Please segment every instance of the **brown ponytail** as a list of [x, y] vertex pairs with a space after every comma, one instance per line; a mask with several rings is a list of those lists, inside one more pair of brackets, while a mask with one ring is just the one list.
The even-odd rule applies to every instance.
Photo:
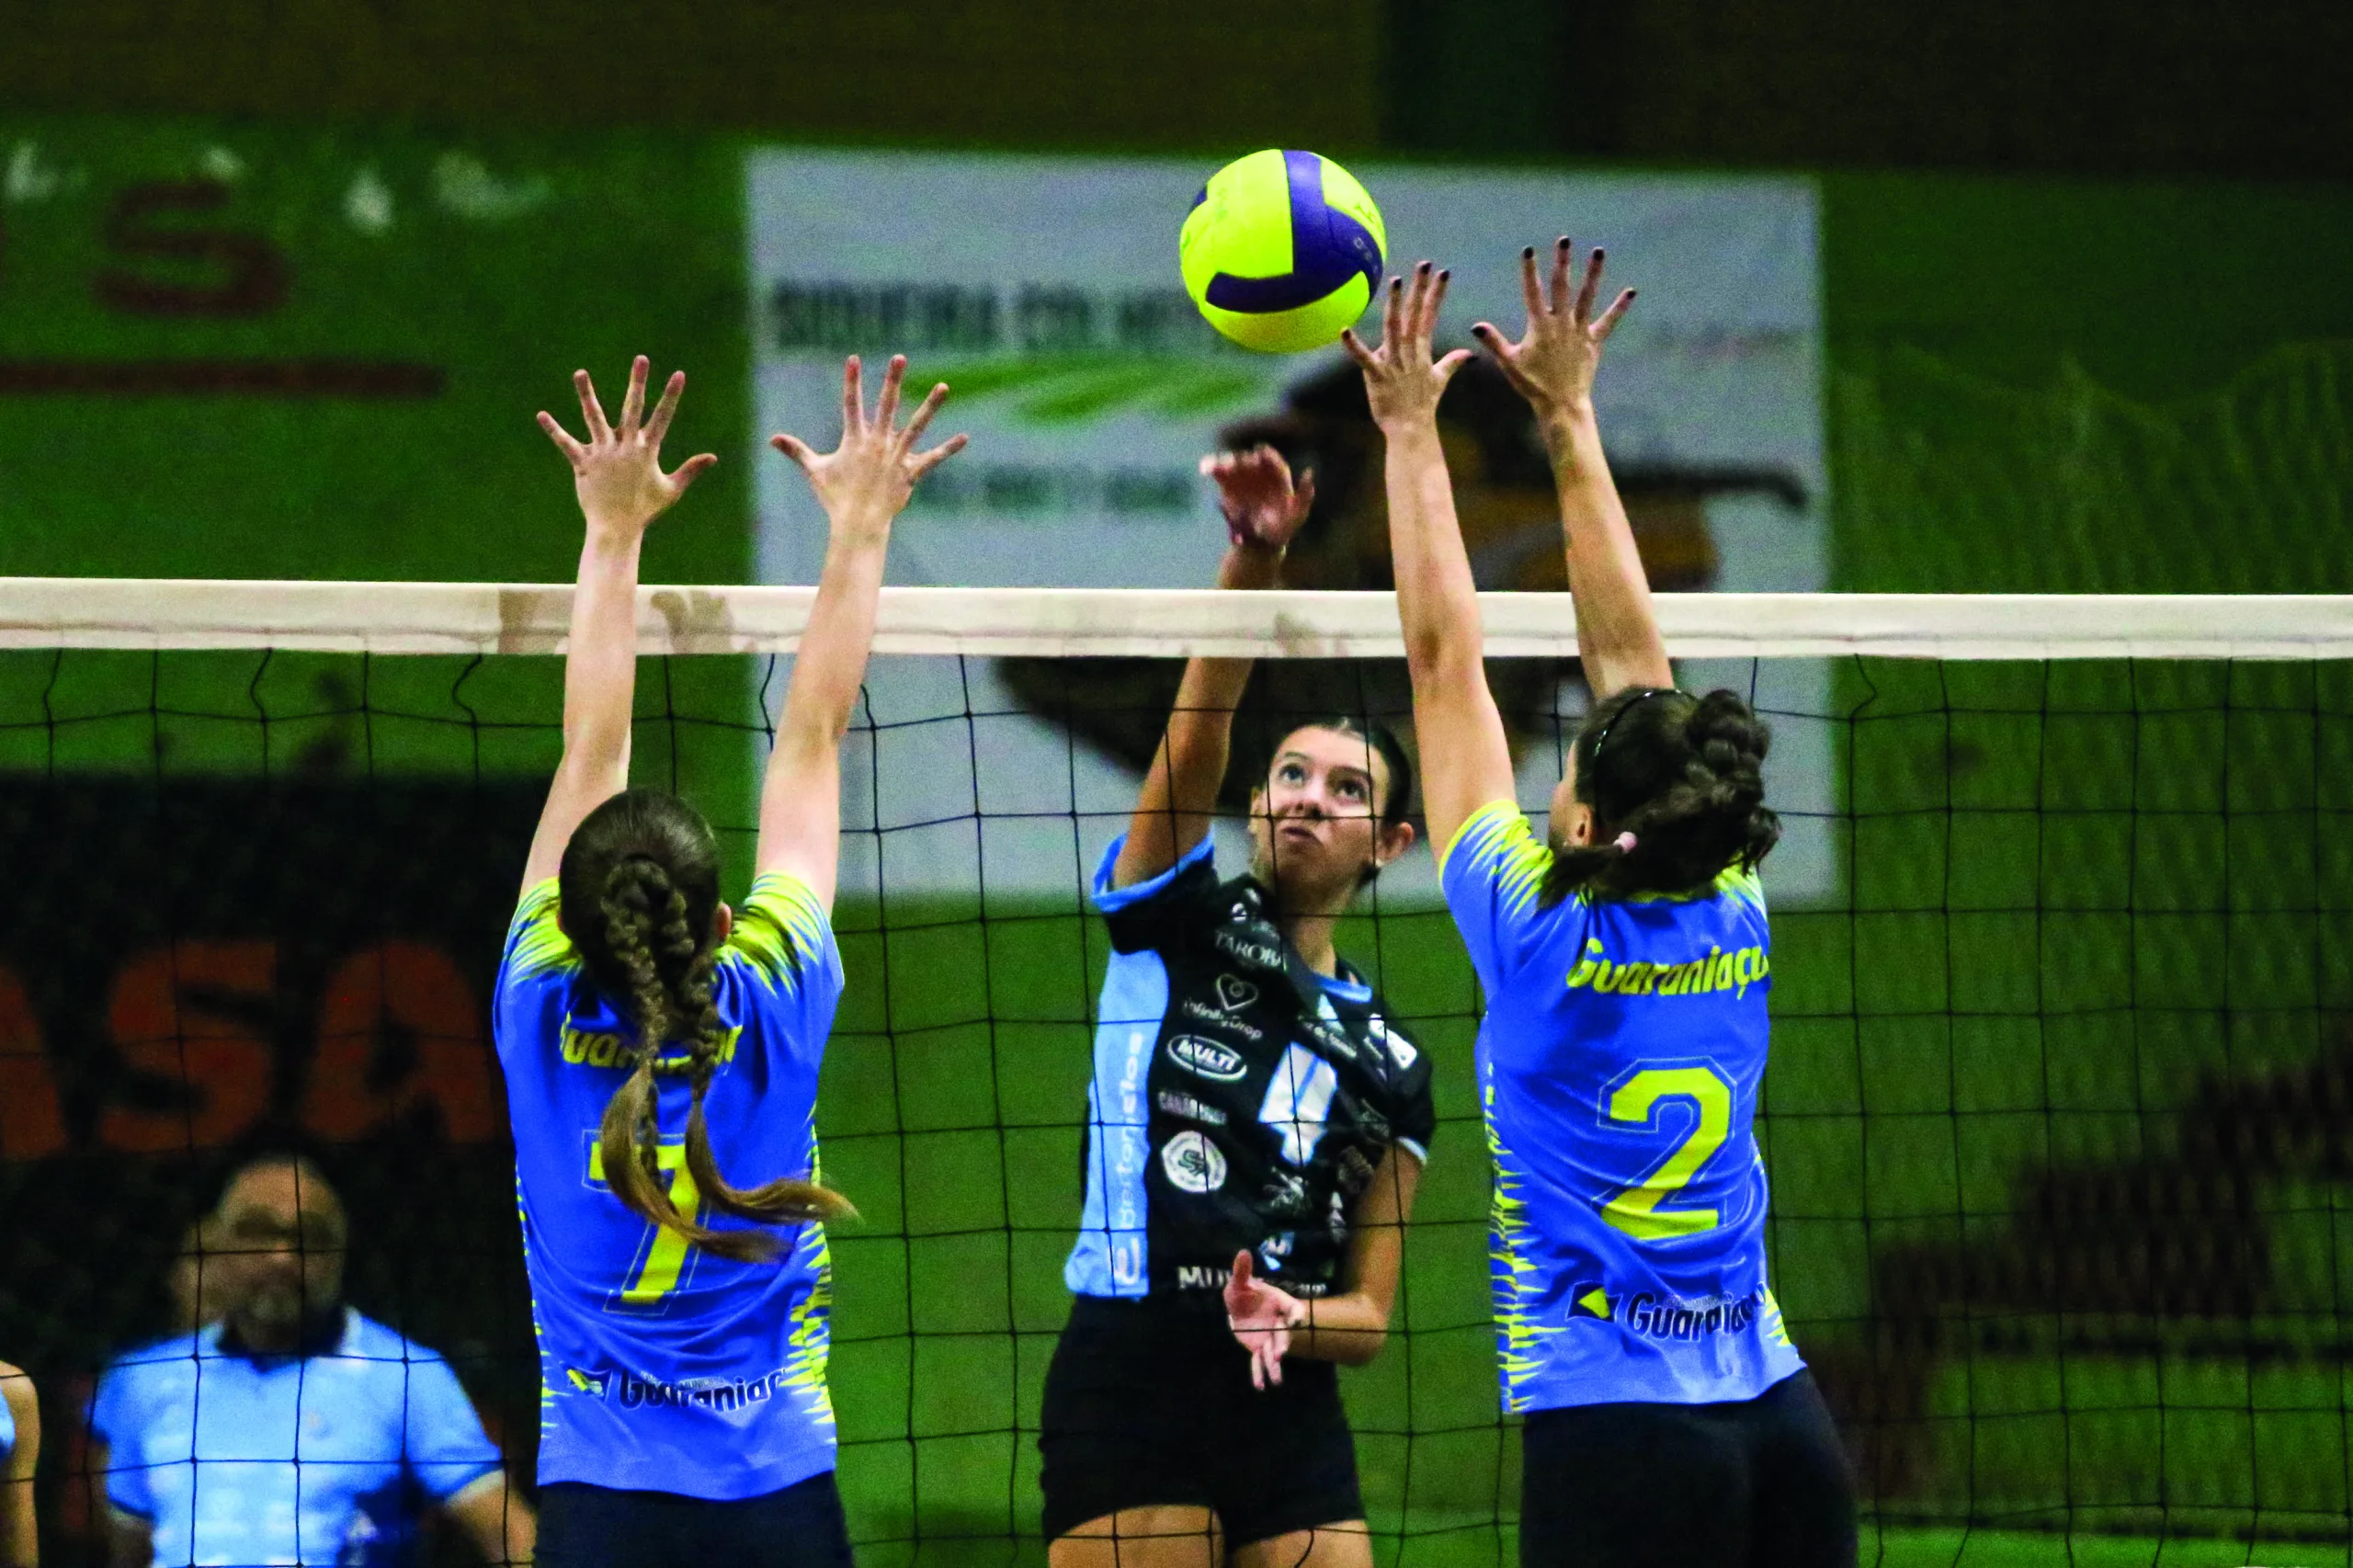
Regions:
[[[608, 1104], [600, 1127], [599, 1157], [610, 1190], [629, 1210], [708, 1250], [740, 1261], [771, 1258], [780, 1250], [776, 1236], [762, 1231], [714, 1231], [677, 1210], [660, 1168], [656, 1075], [684, 1071], [693, 1090], [685, 1140], [686, 1166], [702, 1205], [733, 1217], [769, 1225], [840, 1217], [855, 1212], [845, 1199], [812, 1180], [779, 1178], [748, 1190], [735, 1188], [720, 1173], [710, 1142], [703, 1100], [732, 1038], [718, 1014], [713, 985], [721, 945], [716, 941], [717, 855], [708, 824], [680, 800], [658, 791], [631, 790], [608, 801], [583, 822], [566, 850], [559, 889], [565, 926], [595, 981], [622, 1002], [637, 1030], [630, 1074]], [[687, 1057], [664, 1060], [663, 1046], [673, 1040], [687, 1044]]]
[[1540, 895], [1548, 906], [1580, 890], [1600, 898], [1644, 892], [1680, 893], [1703, 889], [1730, 866], [1752, 870], [1774, 847], [1781, 833], [1777, 814], [1765, 805], [1761, 767], [1769, 750], [1770, 730], [1734, 692], [1720, 689], [1700, 698], [1665, 688], [1631, 688], [1598, 704], [1587, 716], [1576, 740], [1576, 796], [1596, 813], [1593, 843], [1557, 847]]

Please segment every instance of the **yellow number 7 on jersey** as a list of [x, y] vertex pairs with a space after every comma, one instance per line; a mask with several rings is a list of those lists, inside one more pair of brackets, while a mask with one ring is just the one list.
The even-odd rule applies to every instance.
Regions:
[[1699, 1119], [1681, 1143], [1643, 1180], [1621, 1190], [1602, 1207], [1603, 1217], [1613, 1226], [1639, 1242], [1677, 1240], [1703, 1233], [1719, 1224], [1717, 1209], [1660, 1210], [1659, 1205], [1683, 1188], [1726, 1142], [1731, 1127], [1733, 1094], [1731, 1086], [1710, 1066], [1692, 1065], [1643, 1069], [1611, 1091], [1605, 1106], [1610, 1120], [1654, 1125], [1659, 1101], [1682, 1098], [1696, 1102]]
[[[651, 1226], [650, 1244], [642, 1245], [631, 1282], [608, 1301], [609, 1309], [641, 1312], [657, 1305], [663, 1298], [677, 1288], [689, 1245], [684, 1235], [665, 1226]], [[658, 1168], [670, 1176], [669, 1195], [676, 1209], [689, 1220], [699, 1222], [699, 1196], [690, 1172], [686, 1167], [684, 1141], [663, 1141], [657, 1147]], [[589, 1181], [599, 1187], [606, 1185], [599, 1144], [592, 1135], [589, 1144]]]

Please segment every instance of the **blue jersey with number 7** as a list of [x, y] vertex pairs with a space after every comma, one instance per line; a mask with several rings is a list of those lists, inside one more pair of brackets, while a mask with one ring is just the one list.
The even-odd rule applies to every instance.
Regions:
[[[630, 1211], [604, 1181], [597, 1136], [606, 1104], [628, 1074], [633, 1026], [593, 984], [557, 921], [557, 882], [550, 879], [525, 894], [511, 926], [497, 985], [494, 1020], [517, 1152], [518, 1196], [541, 1370], [540, 1479], [728, 1500], [767, 1494], [835, 1468], [835, 1422], [826, 1383], [830, 1273], [825, 1234], [814, 1221], [790, 1228], [778, 1261], [741, 1263], [698, 1249]], [[820, 1064], [844, 979], [826, 912], [800, 880], [773, 873], [757, 879], [718, 961], [714, 1000], [731, 1037], [704, 1103], [718, 1166], [738, 1187], [815, 1172], [813, 1114]], [[701, 1209], [682, 1154], [690, 1089], [682, 1073], [657, 1072], [659, 1156], [674, 1203], [714, 1229], [743, 1224]]]
[[1802, 1369], [1765, 1275], [1766, 1178], [1751, 1125], [1768, 1051], [1770, 942], [1758, 879], [1734, 867], [1698, 894], [1597, 900], [1574, 893], [1546, 905], [1540, 890], [1553, 858], [1512, 801], [1497, 801], [1472, 815], [1443, 855], [1441, 883], [1487, 999], [1476, 1052], [1480, 1091], [1495, 1171], [1491, 1227], [1491, 1270], [1505, 1408], [1516, 1412], [1615, 1402], [1698, 1403], [1748, 1400]]

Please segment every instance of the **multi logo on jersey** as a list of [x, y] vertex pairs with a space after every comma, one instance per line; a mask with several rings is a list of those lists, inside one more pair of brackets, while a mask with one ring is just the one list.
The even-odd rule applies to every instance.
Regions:
[[1172, 1062], [1195, 1076], [1219, 1083], [1238, 1082], [1248, 1071], [1247, 1059], [1236, 1049], [1198, 1036], [1181, 1035], [1170, 1037], [1164, 1049]]

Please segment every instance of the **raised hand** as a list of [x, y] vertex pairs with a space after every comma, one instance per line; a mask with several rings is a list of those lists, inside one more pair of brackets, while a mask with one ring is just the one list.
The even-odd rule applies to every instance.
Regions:
[[1594, 314], [1606, 256], [1598, 246], [1592, 251], [1580, 281], [1572, 294], [1574, 247], [1565, 235], [1556, 242], [1549, 288], [1540, 287], [1534, 246], [1522, 252], [1522, 282], [1529, 324], [1518, 344], [1509, 343], [1491, 323], [1480, 322], [1472, 329], [1516, 388], [1530, 402], [1540, 420], [1586, 406], [1605, 342], [1635, 298], [1635, 290], [1623, 290], [1597, 319]]
[[1386, 432], [1393, 426], [1433, 421], [1445, 387], [1470, 354], [1457, 349], [1432, 362], [1432, 340], [1449, 275], [1424, 261], [1415, 268], [1410, 288], [1403, 278], [1392, 278], [1384, 308], [1382, 339], [1379, 349], [1369, 349], [1350, 328], [1343, 332], [1341, 343], [1364, 373], [1372, 416]]
[[863, 405], [861, 361], [854, 355], [845, 361], [842, 437], [834, 452], [819, 454], [795, 436], [777, 434], [770, 444], [800, 466], [836, 528], [857, 531], [882, 528], [906, 506], [915, 482], [966, 446], [968, 437], [961, 433], [927, 451], [916, 452], [913, 447], [949, 392], [946, 383], [937, 383], [903, 427], [897, 425], [901, 385], [908, 361], [897, 355], [889, 363], [874, 413], [870, 418]]
[[1201, 458], [1199, 471], [1217, 484], [1221, 507], [1233, 545], [1278, 552], [1286, 548], [1311, 510], [1315, 492], [1313, 471], [1302, 472], [1295, 486], [1288, 463], [1273, 447], [1262, 443], [1244, 452], [1222, 452]]
[[1254, 1388], [1263, 1390], [1282, 1381], [1281, 1364], [1290, 1348], [1291, 1331], [1307, 1321], [1308, 1310], [1305, 1303], [1277, 1287], [1255, 1277], [1252, 1256], [1246, 1249], [1237, 1254], [1223, 1295], [1230, 1328], [1238, 1342], [1250, 1353]]
[[716, 456], [706, 452], [688, 459], [670, 474], [661, 472], [659, 449], [673, 418], [686, 381], [683, 370], [673, 374], [651, 416], [641, 421], [649, 373], [649, 359], [640, 355], [633, 361], [619, 423], [609, 425], [585, 369], [575, 371], [574, 381], [589, 437], [585, 444], [572, 437], [550, 413], [540, 411], [537, 422], [571, 463], [575, 476], [575, 494], [590, 524], [638, 533], [678, 499], [698, 476], [717, 462]]

